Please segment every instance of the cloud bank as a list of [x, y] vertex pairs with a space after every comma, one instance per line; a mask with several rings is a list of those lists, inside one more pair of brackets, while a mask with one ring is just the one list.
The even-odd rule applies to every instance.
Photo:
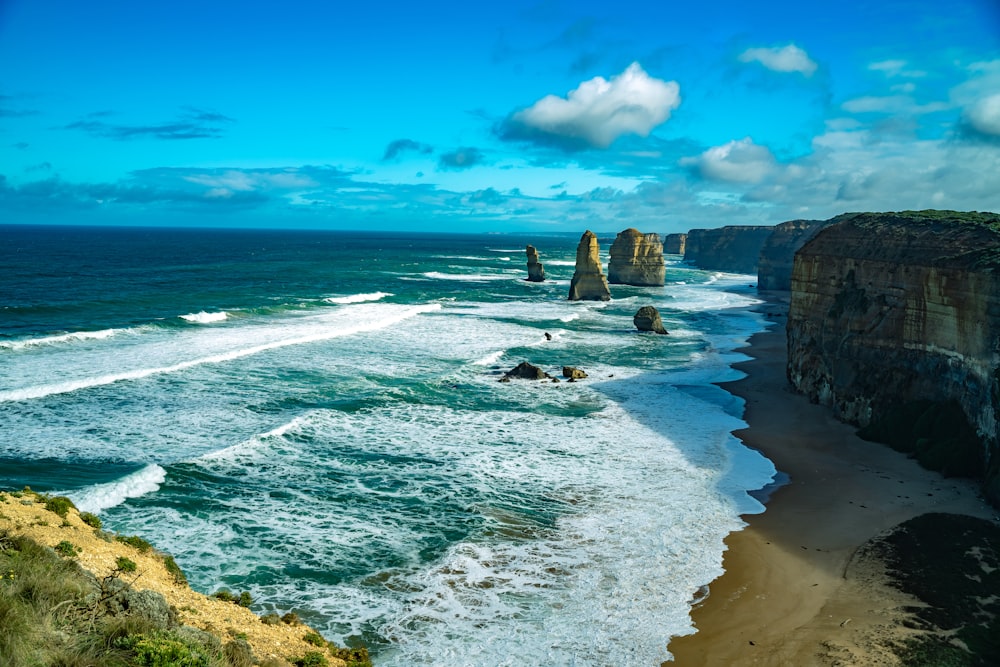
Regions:
[[137, 139], [180, 140], [222, 137], [225, 132], [224, 125], [236, 122], [231, 118], [216, 112], [203, 110], [191, 107], [186, 107], [183, 114], [173, 121], [143, 125], [131, 125], [110, 123], [99, 119], [113, 114], [109, 112], [100, 112], [90, 115], [85, 119], [66, 125], [62, 129], [79, 130], [98, 138], [108, 138], [121, 141]]
[[501, 123], [497, 133], [504, 140], [526, 141], [571, 150], [587, 148], [607, 148], [622, 135], [633, 134], [645, 137], [656, 127], [666, 121], [681, 102], [678, 84], [674, 81], [664, 81], [649, 76], [638, 63], [633, 63], [624, 72], [607, 80], [599, 76], [582, 83], [564, 98], [553, 95], [546, 96], [529, 107], [513, 113]]

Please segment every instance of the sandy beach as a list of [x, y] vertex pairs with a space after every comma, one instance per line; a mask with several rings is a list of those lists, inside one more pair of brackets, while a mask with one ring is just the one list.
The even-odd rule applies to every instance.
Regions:
[[997, 514], [982, 498], [974, 481], [946, 479], [885, 446], [860, 440], [851, 426], [836, 421], [828, 410], [793, 392], [785, 377], [786, 348], [784, 304], [770, 303], [761, 307], [775, 323], [769, 330], [754, 336], [745, 352], [753, 359], [735, 366], [749, 375], [723, 387], [746, 400], [746, 428], [735, 433], [744, 443], [764, 453], [791, 480], [773, 493], [763, 514], [744, 517], [749, 526], [728, 537], [723, 576], [710, 584], [710, 597], [692, 613], [697, 633], [675, 639], [669, 646], [675, 665], [899, 665], [890, 643], [910, 631], [895, 624], [910, 599], [885, 585], [884, 574], [851, 559], [870, 538], [908, 519], [929, 512], [947, 512], [990, 518]]

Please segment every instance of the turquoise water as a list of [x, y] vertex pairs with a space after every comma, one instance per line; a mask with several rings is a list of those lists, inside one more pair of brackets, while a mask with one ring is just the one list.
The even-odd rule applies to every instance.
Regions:
[[[747, 308], [756, 301], [748, 277], [696, 271], [670, 258], [665, 288], [613, 286], [611, 303], [566, 302], [578, 236], [396, 235], [307, 232], [0, 227], [0, 424], [0, 487], [64, 492], [116, 531], [141, 534], [174, 555], [197, 590], [250, 590], [258, 612], [294, 610], [335, 642], [369, 644], [379, 665], [653, 665], [666, 658], [669, 637], [690, 632], [689, 606], [698, 589], [719, 574], [724, 536], [742, 525], [737, 515], [762, 509], [746, 492], [769, 482], [774, 466], [733, 439], [742, 403], [710, 383], [739, 376], [728, 366], [743, 357], [733, 351], [765, 323]], [[501, 372], [526, 359], [557, 374], [562, 365], [578, 366], [590, 375], [578, 383], [496, 382]], [[646, 303], [661, 309], [670, 337], [635, 333], [631, 316]], [[525, 282], [525, 243], [538, 247], [550, 281]]]

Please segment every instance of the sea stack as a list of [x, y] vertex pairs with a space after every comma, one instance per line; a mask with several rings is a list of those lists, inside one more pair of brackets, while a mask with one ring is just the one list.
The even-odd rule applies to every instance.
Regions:
[[687, 233], [673, 233], [665, 236], [663, 243], [663, 252], [666, 254], [675, 254], [684, 255], [687, 237]]
[[633, 317], [633, 323], [639, 331], [648, 331], [660, 334], [668, 334], [667, 330], [664, 328], [661, 317], [657, 309], [652, 306], [642, 306]]
[[568, 300], [585, 300], [606, 301], [610, 300], [610, 293], [607, 281], [601, 270], [598, 241], [595, 234], [588, 229], [583, 234], [577, 250], [575, 270], [571, 283]]
[[533, 282], [543, 282], [545, 279], [544, 267], [539, 261], [539, 256], [536, 248], [530, 244], [526, 246], [528, 276], [526, 280]]
[[654, 233], [643, 234], [632, 227], [619, 233], [611, 247], [608, 274], [608, 282], [612, 284], [623, 284], [637, 286], [664, 286], [665, 268], [662, 243], [658, 234]]

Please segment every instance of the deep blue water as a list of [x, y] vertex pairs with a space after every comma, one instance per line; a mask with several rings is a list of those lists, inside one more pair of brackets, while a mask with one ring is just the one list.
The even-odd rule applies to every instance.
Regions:
[[[719, 573], [724, 536], [741, 525], [737, 514], [761, 509], [745, 492], [767, 483], [774, 467], [732, 439], [742, 405], [710, 383], [733, 377], [734, 349], [764, 324], [748, 307], [755, 301], [746, 277], [697, 271], [670, 257], [665, 288], [614, 287], [611, 303], [566, 302], [578, 235], [446, 235], [0, 226], [0, 487], [63, 491], [115, 530], [141, 534], [174, 555], [195, 587], [208, 593], [222, 586], [252, 592], [258, 612], [295, 610], [334, 641], [369, 643], [379, 664], [576, 665], [659, 664], [670, 636], [690, 632], [689, 604], [697, 589]], [[580, 383], [497, 383], [498, 373], [524, 359], [557, 373], [563, 364], [583, 368], [590, 376]], [[631, 316], [646, 303], [660, 309], [671, 336], [635, 333]], [[537, 246], [550, 279], [540, 284], [525, 282], [525, 243]]]

